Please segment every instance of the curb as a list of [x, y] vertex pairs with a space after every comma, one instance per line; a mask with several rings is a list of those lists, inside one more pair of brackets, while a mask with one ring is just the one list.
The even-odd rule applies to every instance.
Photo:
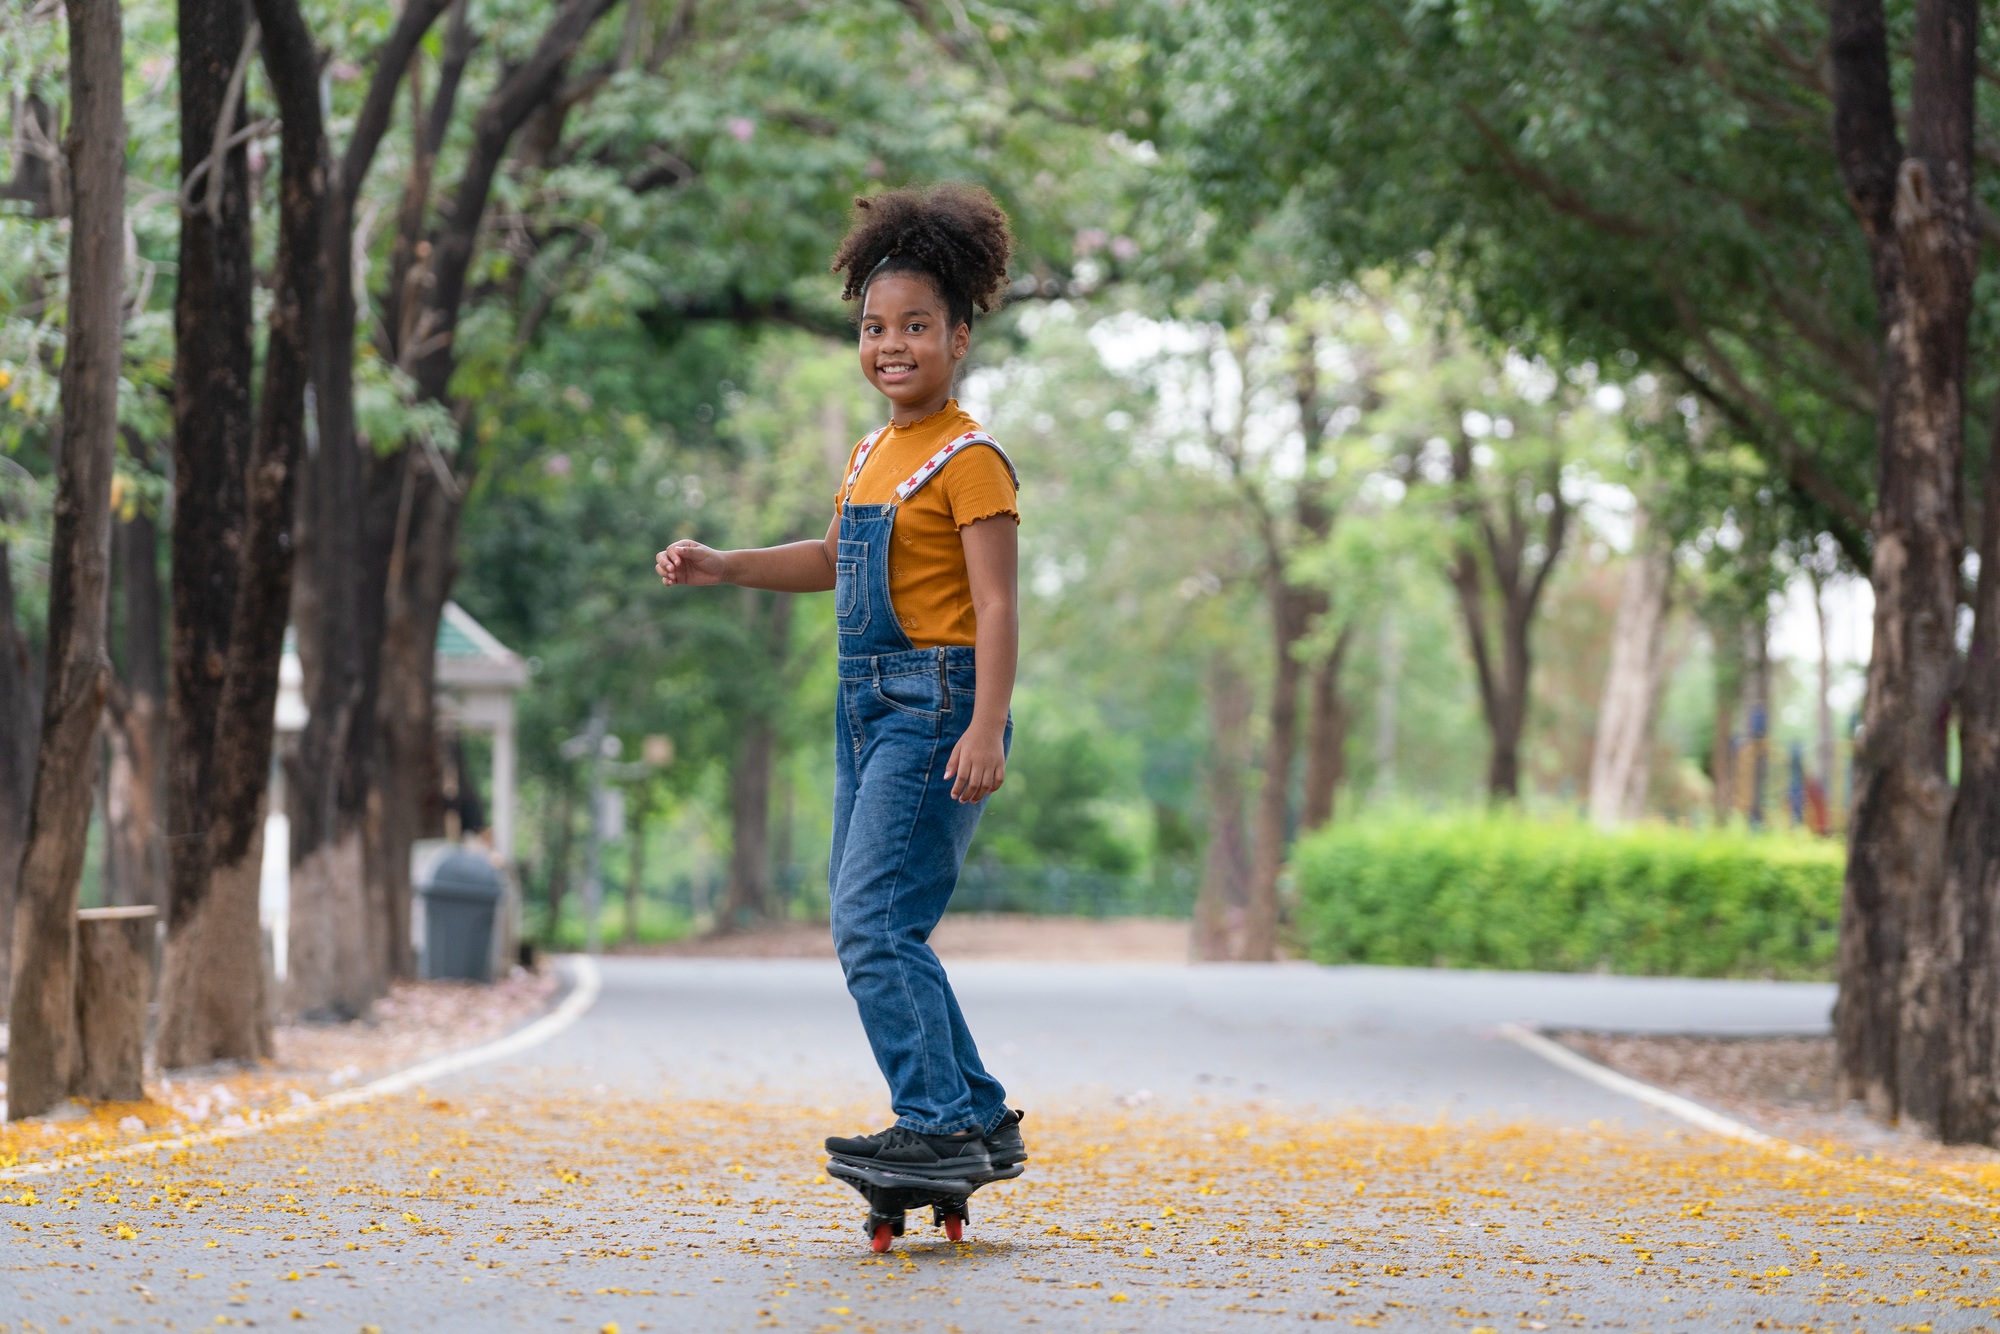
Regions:
[[1833, 1171], [1856, 1174], [1879, 1184], [2000, 1215], [2000, 1201], [1981, 1198], [1857, 1162], [1845, 1161], [1756, 1129], [1694, 1101], [1607, 1068], [1521, 1023], [1500, 1024], [1497, 1034], [1558, 1067], [1605, 1088], [1655, 1108], [1725, 1139], [1742, 1143], [1790, 1161], [1804, 1162]]
[[481, 1045], [425, 1060], [357, 1087], [336, 1092], [252, 1123], [158, 1140], [140, 1141], [99, 1151], [34, 1162], [0, 1170], [0, 1183], [53, 1174], [72, 1168], [239, 1139], [290, 1126], [394, 1094], [465, 1069], [531, 1049], [569, 1028], [595, 1004], [603, 985], [595, 960], [587, 955], [560, 956], [574, 969], [573, 986], [554, 1009], [507, 1035]]
[[1792, 1160], [1832, 1161], [1812, 1150], [1762, 1132], [1696, 1102], [1612, 1070], [1520, 1023], [1505, 1023], [1498, 1028], [1498, 1034], [1551, 1063], [1600, 1086], [1653, 1107], [1721, 1137], [1755, 1146]]

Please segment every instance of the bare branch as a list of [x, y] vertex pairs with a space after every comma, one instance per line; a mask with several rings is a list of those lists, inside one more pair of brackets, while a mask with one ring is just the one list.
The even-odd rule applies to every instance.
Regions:
[[1461, 99], [1458, 104], [1462, 113], [1496, 156], [1505, 172], [1530, 188], [1559, 212], [1580, 219], [1600, 231], [1631, 239], [1639, 239], [1654, 235], [1654, 229], [1640, 222], [1598, 210], [1580, 195], [1519, 156], [1505, 139], [1469, 101]]
[[391, 120], [397, 86], [426, 33], [451, 0], [409, 0], [402, 10], [393, 29], [377, 51], [368, 89], [343, 158], [338, 186], [347, 210], [353, 210], [369, 166]]
[[[189, 176], [190, 180], [205, 170], [212, 179], [219, 179], [222, 163], [235, 141], [230, 128], [236, 118], [250, 61], [260, 38], [259, 24], [253, 19], [247, 26], [244, 42], [232, 71], [216, 126], [211, 154]], [[203, 207], [212, 224], [218, 220], [224, 191], [212, 189], [205, 193]]]

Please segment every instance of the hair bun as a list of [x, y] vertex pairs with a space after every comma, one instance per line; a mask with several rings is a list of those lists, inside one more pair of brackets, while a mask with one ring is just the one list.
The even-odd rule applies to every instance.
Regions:
[[979, 186], [943, 182], [927, 189], [899, 189], [856, 199], [850, 229], [833, 256], [831, 271], [846, 274], [842, 299], [856, 299], [879, 270], [920, 272], [933, 279], [955, 322], [969, 322], [974, 310], [987, 313], [997, 308], [1006, 293], [1013, 243], [1008, 218], [990, 193]]

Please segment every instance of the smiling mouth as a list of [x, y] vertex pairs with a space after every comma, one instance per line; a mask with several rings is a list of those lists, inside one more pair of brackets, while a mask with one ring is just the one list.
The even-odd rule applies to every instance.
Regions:
[[878, 373], [886, 375], [902, 374], [914, 372], [916, 365], [909, 363], [878, 364]]

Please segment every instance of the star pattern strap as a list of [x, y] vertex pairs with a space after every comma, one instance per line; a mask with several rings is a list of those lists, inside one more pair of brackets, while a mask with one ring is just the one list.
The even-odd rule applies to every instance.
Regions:
[[1019, 487], [1018, 473], [1007, 454], [994, 438], [982, 431], [972, 431], [955, 438], [944, 445], [914, 474], [896, 488], [898, 502], [905, 502], [933, 478], [948, 460], [964, 450], [977, 445], [989, 446], [999, 454], [1006, 465], [1017, 491]]
[[853, 488], [859, 477], [866, 460], [873, 448], [890, 428], [886, 425], [865, 438], [857, 450], [854, 461], [843, 490], [845, 495], [851, 495]]

